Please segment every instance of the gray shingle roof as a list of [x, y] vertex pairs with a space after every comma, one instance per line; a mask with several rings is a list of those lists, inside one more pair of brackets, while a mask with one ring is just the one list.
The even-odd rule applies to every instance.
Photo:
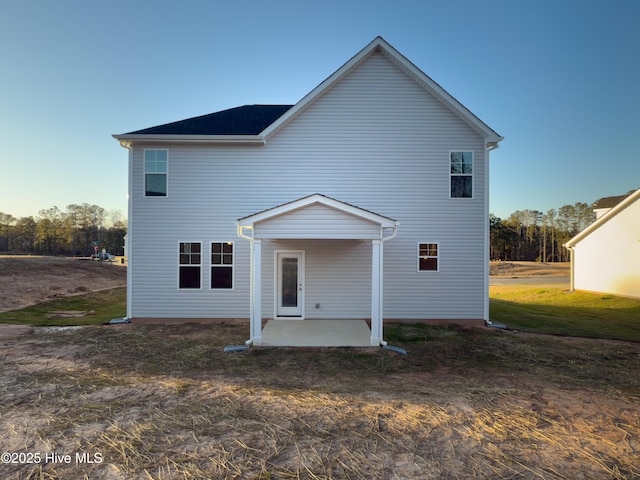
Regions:
[[614, 207], [634, 192], [632, 191], [624, 195], [608, 197], [601, 198], [594, 203], [593, 208], [597, 209], [610, 208]]
[[128, 134], [188, 135], [257, 135], [281, 116], [293, 106], [291, 105], [246, 105], [243, 106], [192, 118], [131, 132]]

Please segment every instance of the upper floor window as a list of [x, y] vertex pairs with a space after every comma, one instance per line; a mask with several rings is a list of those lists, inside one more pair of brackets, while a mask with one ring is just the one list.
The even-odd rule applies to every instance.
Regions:
[[167, 197], [168, 150], [144, 150], [145, 195], [147, 197], [156, 196]]
[[473, 198], [473, 152], [450, 152], [450, 198]]

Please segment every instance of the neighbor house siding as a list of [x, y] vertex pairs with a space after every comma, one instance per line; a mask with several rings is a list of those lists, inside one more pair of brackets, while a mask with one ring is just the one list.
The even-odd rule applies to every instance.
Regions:
[[574, 288], [584, 290], [636, 297], [640, 297], [640, 200], [637, 200], [586, 236], [574, 246]]
[[[399, 221], [398, 237], [384, 244], [384, 317], [389, 318], [484, 318], [485, 181], [486, 157], [483, 138], [380, 53], [373, 54], [272, 137], [265, 146], [169, 146], [168, 197], [144, 199], [142, 145], [134, 147], [131, 201], [135, 226], [130, 255], [136, 255], [133, 291], [134, 316], [179, 316], [249, 317], [249, 243], [237, 238], [235, 245], [235, 290], [222, 292], [208, 290], [209, 260], [203, 260], [203, 291], [177, 291], [176, 244], [182, 239], [203, 242], [236, 240], [235, 220], [317, 192]], [[331, 257], [332, 243], [313, 242], [317, 255], [306, 245], [307, 273], [312, 281], [306, 292], [307, 316], [365, 317], [370, 315], [371, 260], [363, 252], [372, 245], [366, 241], [359, 245], [351, 274], [359, 282], [332, 283], [334, 265], [342, 274], [341, 248]], [[449, 199], [449, 151], [472, 151], [474, 160], [474, 198]], [[440, 247], [440, 272], [416, 272], [416, 243], [437, 242]], [[263, 313], [273, 312], [273, 292], [269, 293], [269, 282], [273, 281], [273, 257], [265, 244], [263, 258]], [[308, 311], [317, 303], [327, 305], [316, 312]], [[314, 265], [325, 271], [310, 274]]]

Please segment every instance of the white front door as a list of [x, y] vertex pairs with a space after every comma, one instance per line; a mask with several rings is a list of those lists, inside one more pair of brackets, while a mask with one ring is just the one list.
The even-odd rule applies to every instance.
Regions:
[[304, 252], [300, 251], [286, 252], [276, 252], [276, 317], [297, 318], [302, 318], [304, 310]]

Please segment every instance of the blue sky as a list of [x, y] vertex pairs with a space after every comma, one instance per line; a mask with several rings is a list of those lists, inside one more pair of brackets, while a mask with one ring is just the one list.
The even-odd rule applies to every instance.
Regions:
[[0, 211], [18, 217], [37, 214], [40, 209], [85, 202], [126, 213], [127, 153], [110, 134], [121, 133], [241, 105], [257, 103], [295, 103], [379, 34], [506, 139], [492, 152], [491, 211], [502, 218], [521, 209], [546, 210], [581, 201], [588, 202], [640, 188], [640, 89], [640, 0], [422, 1], [220, 1], [214, 0], [81, 2], [66, 0], [2, 0], [0, 10]]

